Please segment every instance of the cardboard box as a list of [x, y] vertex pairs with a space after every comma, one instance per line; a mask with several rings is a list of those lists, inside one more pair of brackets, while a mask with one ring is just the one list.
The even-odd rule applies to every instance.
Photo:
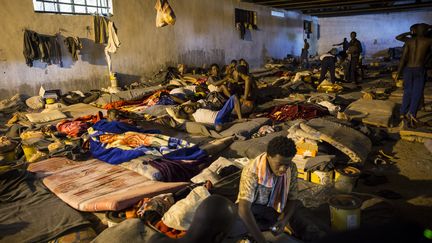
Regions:
[[307, 156], [311, 157], [315, 157], [317, 155], [318, 151], [318, 145], [313, 143], [305, 142], [300, 142], [296, 144], [297, 151], [297, 155]]

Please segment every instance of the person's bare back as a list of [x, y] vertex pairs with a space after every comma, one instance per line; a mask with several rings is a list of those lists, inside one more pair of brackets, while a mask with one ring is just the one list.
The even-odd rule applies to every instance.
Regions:
[[426, 59], [428, 55], [432, 48], [432, 39], [430, 38], [418, 36], [414, 38], [407, 41], [406, 44], [403, 59], [406, 55], [407, 60], [406, 65], [408, 67], [423, 67], [426, 63]]
[[426, 24], [419, 24], [415, 26], [415, 31], [416, 35], [413, 37], [406, 40], [403, 53], [401, 58], [397, 76], [394, 78], [397, 80], [402, 71], [405, 67], [416, 68], [416, 67], [423, 68], [427, 61], [428, 56], [432, 50], [432, 38], [425, 37], [430, 26]]

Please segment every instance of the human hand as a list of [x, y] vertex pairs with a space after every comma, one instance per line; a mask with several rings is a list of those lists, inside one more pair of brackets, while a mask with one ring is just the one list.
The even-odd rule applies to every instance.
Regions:
[[286, 222], [283, 220], [279, 220], [272, 228], [271, 226], [271, 230], [272, 234], [276, 236], [279, 235], [284, 232], [284, 229], [286, 225]]

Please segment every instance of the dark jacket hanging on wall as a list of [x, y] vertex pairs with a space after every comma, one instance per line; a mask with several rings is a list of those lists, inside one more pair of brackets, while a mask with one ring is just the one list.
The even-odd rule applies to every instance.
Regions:
[[65, 44], [68, 50], [72, 55], [72, 59], [73, 61], [77, 61], [78, 59], [77, 52], [82, 49], [82, 43], [78, 37], [67, 37], [64, 41]]
[[49, 65], [54, 64], [58, 64], [62, 67], [61, 53], [61, 49], [56, 36], [41, 35], [33, 31], [29, 30], [25, 30], [24, 37], [24, 48], [23, 53], [26, 60], [26, 64], [31, 67], [33, 66], [33, 60], [40, 60], [47, 63]]
[[25, 30], [24, 35], [24, 48], [23, 53], [26, 60], [26, 64], [30, 67], [34, 66], [33, 65], [33, 60], [37, 59], [38, 56], [39, 58], [39, 36], [36, 32], [28, 30]]
[[55, 36], [39, 35], [40, 42], [39, 43], [39, 47], [41, 55], [40, 59], [44, 62], [48, 63], [49, 65], [54, 64], [58, 64], [62, 67], [61, 52], [61, 48], [58, 42], [57, 41], [57, 37]]

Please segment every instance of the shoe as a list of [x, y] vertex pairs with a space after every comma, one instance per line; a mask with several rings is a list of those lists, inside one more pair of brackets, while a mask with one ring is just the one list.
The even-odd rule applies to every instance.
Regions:
[[400, 129], [404, 129], [408, 128], [408, 120], [406, 116], [405, 115], [401, 115], [400, 118], [400, 122], [398, 126]]

